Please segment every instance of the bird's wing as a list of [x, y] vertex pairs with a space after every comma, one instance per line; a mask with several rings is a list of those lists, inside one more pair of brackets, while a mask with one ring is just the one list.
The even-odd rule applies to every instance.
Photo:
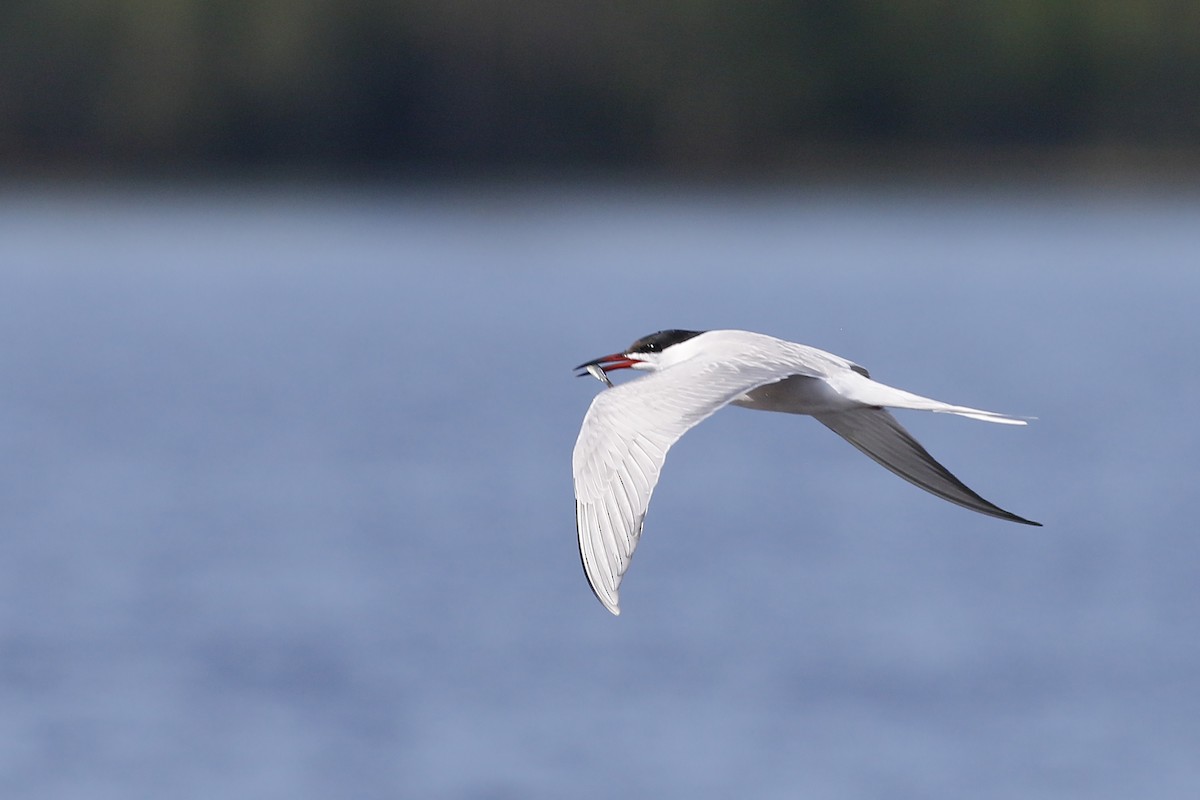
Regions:
[[842, 411], [812, 414], [815, 418], [881, 465], [913, 484], [943, 499], [980, 513], [1007, 520], [1037, 526], [1041, 524], [1013, 514], [987, 501], [965, 485], [929, 454], [889, 412], [881, 408], [864, 407]]
[[584, 570], [597, 599], [613, 614], [619, 614], [618, 588], [637, 545], [650, 499], [669, 448], [687, 431], [750, 389], [783, 379], [798, 367], [763, 358], [737, 361], [691, 360], [598, 393], [585, 416], [573, 453], [578, 542]]

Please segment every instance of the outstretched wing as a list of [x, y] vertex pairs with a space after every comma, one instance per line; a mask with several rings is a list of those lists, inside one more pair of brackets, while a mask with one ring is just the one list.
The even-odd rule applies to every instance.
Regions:
[[1029, 525], [1040, 526], [1040, 524], [1011, 513], [984, 499], [964, 484], [931, 456], [889, 412], [881, 408], [862, 407], [843, 411], [813, 414], [814, 417], [882, 466], [915, 485], [943, 499], [983, 514]]
[[597, 394], [586, 415], [573, 452], [578, 542], [584, 571], [599, 601], [614, 614], [619, 614], [618, 588], [640, 538], [644, 518], [668, 450], [688, 430], [746, 392], [796, 373], [796, 367], [764, 359], [762, 363], [721, 363], [713, 361], [687, 361]]

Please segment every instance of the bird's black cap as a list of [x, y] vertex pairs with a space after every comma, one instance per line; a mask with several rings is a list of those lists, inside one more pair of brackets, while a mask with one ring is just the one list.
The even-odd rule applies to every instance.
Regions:
[[705, 331], [670, 329], [656, 332], [643, 337], [634, 342], [625, 353], [656, 353], [661, 352], [669, 347], [697, 336]]

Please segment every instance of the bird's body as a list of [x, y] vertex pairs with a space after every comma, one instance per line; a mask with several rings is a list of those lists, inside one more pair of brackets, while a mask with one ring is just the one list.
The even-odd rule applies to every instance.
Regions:
[[573, 454], [578, 540], [584, 571], [599, 600], [614, 614], [619, 614], [618, 588], [639, 540], [646, 511], [669, 447], [691, 428], [728, 404], [754, 409], [813, 416], [881, 465], [935, 495], [983, 514], [1031, 525], [1039, 524], [1006, 511], [981, 498], [945, 469], [898, 423], [885, 407], [933, 411], [1004, 424], [1025, 425], [1023, 419], [925, 398], [872, 380], [865, 369], [843, 358], [812, 347], [746, 331], [718, 330], [704, 332], [667, 330], [639, 339], [624, 353], [601, 357], [578, 367], [600, 378], [613, 369], [634, 368], [651, 374], [598, 393], [587, 412]]

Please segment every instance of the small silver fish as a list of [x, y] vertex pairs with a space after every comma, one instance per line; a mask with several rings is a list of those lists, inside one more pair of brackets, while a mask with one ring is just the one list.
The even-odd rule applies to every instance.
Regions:
[[606, 384], [608, 388], [613, 388], [613, 384], [603, 369], [594, 364], [586, 365], [586, 372]]

